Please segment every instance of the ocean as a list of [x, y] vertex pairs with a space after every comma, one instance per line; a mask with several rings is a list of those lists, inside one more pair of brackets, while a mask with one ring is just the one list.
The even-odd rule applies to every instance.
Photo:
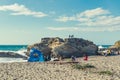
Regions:
[[[24, 52], [28, 51], [27, 50], [27, 45], [0, 45], [0, 53], [5, 52], [10, 52], [19, 54], [23, 56], [25, 56]], [[27, 61], [21, 58], [12, 58], [4, 57], [0, 57], [0, 63], [13, 62], [25, 62]]]
[[113, 45], [96, 45], [98, 46], [102, 46], [104, 48], [108, 48]]
[[0, 51], [18, 51], [22, 49], [26, 49], [27, 47], [27, 45], [0, 45]]
[[[18, 52], [16, 51], [26, 50], [27, 49], [27, 45], [0, 45], [0, 52], [2, 52], [6, 51], [4, 52], [8, 51], [12, 52], [10, 51], [14, 52], [12, 51]], [[105, 48], [107, 48], [111, 46], [112, 45], [98, 45], [96, 46], [101, 46]]]
[[[0, 50], [1, 54], [3, 52], [11, 52], [19, 54], [25, 56], [24, 52], [28, 51], [27, 50], [27, 45], [0, 45]], [[28, 61], [21, 58], [12, 58], [4, 57], [0, 57], [0, 63], [4, 63], [13, 62], [26, 62]], [[103, 48], [107, 48], [111, 46], [112, 45], [99, 45], [97, 46], [102, 46]]]

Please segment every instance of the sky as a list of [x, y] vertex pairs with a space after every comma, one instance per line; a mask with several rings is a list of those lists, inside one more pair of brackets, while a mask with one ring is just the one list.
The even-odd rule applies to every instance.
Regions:
[[68, 38], [69, 35], [74, 35], [74, 37], [81, 38], [91, 41], [98, 45], [106, 44], [107, 45], [111, 45], [115, 43], [115, 41], [116, 41], [120, 40], [120, 4], [119, 6], [120, 0], [0, 0], [0, 44], [6, 44], [4, 45], [11, 44], [23, 44], [27, 45], [35, 43], [40, 42], [41, 38], [48, 37], [55, 37]]

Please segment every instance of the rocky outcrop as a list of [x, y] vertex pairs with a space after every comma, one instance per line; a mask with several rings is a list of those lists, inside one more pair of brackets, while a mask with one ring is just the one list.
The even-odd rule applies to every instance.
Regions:
[[27, 49], [28, 53], [29, 56], [29, 52], [31, 48], [35, 48], [41, 51], [44, 55], [45, 56], [51, 55], [53, 58], [53, 56], [56, 57], [71, 57], [73, 55], [77, 57], [79, 56], [83, 56], [83, 54], [87, 53], [89, 55], [95, 55], [97, 52], [98, 48], [93, 42], [86, 40], [85, 40], [81, 38], [67, 38], [63, 39], [58, 37], [54, 38], [42, 38], [40, 43], [38, 43], [28, 46], [28, 51]]
[[120, 50], [120, 40], [118, 41], [116, 41], [114, 45], [109, 48], [116, 49]]
[[25, 56], [12, 52], [0, 52], [0, 57], [4, 58], [2, 57], [11, 58], [20, 58], [27, 59], [27, 56]]

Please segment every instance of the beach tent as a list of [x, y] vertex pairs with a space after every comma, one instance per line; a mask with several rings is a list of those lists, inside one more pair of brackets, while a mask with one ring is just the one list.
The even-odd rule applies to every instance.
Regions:
[[38, 50], [34, 48], [33, 47], [30, 51], [30, 56], [28, 60], [28, 62], [44, 62], [44, 58], [42, 53]]

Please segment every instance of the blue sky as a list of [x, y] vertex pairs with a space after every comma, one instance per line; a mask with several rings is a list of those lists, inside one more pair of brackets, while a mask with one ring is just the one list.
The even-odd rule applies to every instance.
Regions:
[[32, 44], [38, 42], [40, 42], [41, 37], [60, 37], [64, 38], [68, 37], [69, 34], [76, 36], [74, 37], [83, 38], [92, 41], [96, 44], [114, 44], [115, 41], [120, 40], [120, 4], [119, 6], [120, 0], [0, 0], [0, 44]]

